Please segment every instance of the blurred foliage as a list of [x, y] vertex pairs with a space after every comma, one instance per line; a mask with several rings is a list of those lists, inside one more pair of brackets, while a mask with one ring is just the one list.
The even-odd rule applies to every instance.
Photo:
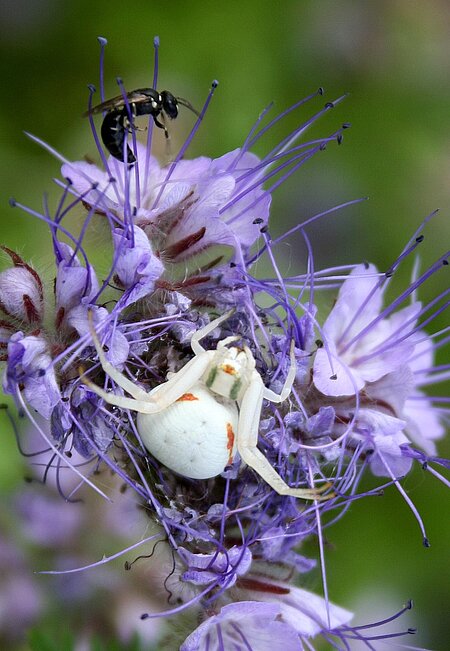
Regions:
[[[98, 35], [107, 36], [106, 85], [108, 96], [117, 95], [116, 76], [121, 75], [128, 89], [152, 84], [153, 35], [160, 35], [160, 85], [201, 106], [212, 78], [220, 79], [219, 89], [189, 155], [219, 155], [239, 145], [263, 108], [272, 100], [279, 111], [323, 85], [328, 101], [348, 91], [349, 97], [317, 126], [320, 133], [329, 133], [345, 120], [352, 123], [342, 147], [330, 147], [285, 184], [273, 200], [272, 227], [274, 235], [321, 210], [354, 198], [368, 196], [369, 201], [323, 219], [308, 231], [314, 246], [317, 267], [369, 259], [384, 269], [398, 254], [421, 220], [435, 208], [443, 209], [426, 230], [425, 264], [443, 251], [442, 241], [448, 239], [450, 191], [447, 179], [450, 157], [448, 106], [450, 99], [450, 4], [445, 0], [286, 0], [281, 4], [264, 0], [230, 1], [223, 3], [173, 0], [169, 3], [72, 0], [3, 0], [0, 6], [0, 66], [2, 82], [0, 164], [2, 240], [42, 269], [51, 266], [51, 253], [45, 225], [7, 206], [9, 196], [38, 209], [45, 191], [52, 206], [59, 195], [51, 179], [59, 174], [59, 163], [23, 135], [26, 130], [44, 139], [70, 160], [96, 154], [87, 122], [80, 117], [87, 105], [87, 82], [98, 83]], [[446, 648], [447, 630], [448, 579], [444, 579], [450, 535], [449, 517], [443, 518], [444, 488], [428, 474], [417, 472], [405, 485], [425, 520], [432, 547], [425, 550], [412, 514], [393, 488], [383, 497], [354, 504], [352, 512], [329, 531], [328, 578], [332, 598], [346, 607], [363, 608], [372, 621], [414, 596], [417, 607], [411, 618], [421, 626], [421, 637], [410, 641], [435, 649]], [[9, 490], [23, 473], [5, 414], [0, 411], [2, 434], [1, 478], [3, 491]], [[192, 124], [192, 115], [184, 110], [175, 129], [180, 140]], [[288, 117], [283, 133], [310, 114], [308, 107]], [[302, 265], [300, 242], [292, 242], [292, 265]], [[428, 297], [444, 282], [440, 274], [424, 292]], [[276, 129], [268, 137], [267, 150], [279, 135]]]

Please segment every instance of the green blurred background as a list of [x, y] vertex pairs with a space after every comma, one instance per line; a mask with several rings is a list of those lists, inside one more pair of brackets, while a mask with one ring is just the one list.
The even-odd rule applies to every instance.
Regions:
[[[116, 76], [122, 76], [128, 89], [152, 85], [153, 35], [160, 35], [160, 88], [167, 88], [201, 106], [212, 78], [221, 81], [210, 110], [189, 154], [216, 156], [240, 145], [257, 116], [272, 99], [279, 111], [323, 85], [328, 101], [348, 91], [348, 99], [321, 121], [314, 134], [331, 132], [345, 120], [353, 123], [341, 147], [331, 146], [276, 192], [272, 213], [272, 231], [277, 234], [314, 213], [353, 198], [368, 196], [369, 201], [326, 219], [309, 231], [319, 266], [369, 259], [385, 269], [426, 214], [439, 207], [442, 211], [426, 231], [423, 255], [424, 265], [442, 252], [449, 233], [450, 190], [448, 180], [450, 161], [450, 6], [447, 0], [318, 0], [271, 2], [264, 0], [213, 2], [85, 0], [2, 0], [0, 7], [2, 101], [0, 105], [1, 136], [0, 163], [2, 241], [41, 268], [50, 268], [51, 254], [46, 227], [7, 205], [10, 196], [38, 209], [45, 191], [53, 202], [57, 194], [51, 180], [59, 174], [59, 164], [22, 134], [25, 129], [47, 141], [70, 159], [96, 155], [87, 121], [80, 118], [87, 101], [87, 82], [98, 83], [98, 35], [107, 36], [106, 69], [106, 96], [117, 95]], [[449, 559], [450, 525], [447, 490], [430, 476], [418, 471], [406, 481], [406, 487], [425, 520], [432, 547], [424, 550], [416, 522], [394, 488], [383, 497], [356, 503], [349, 514], [328, 533], [327, 567], [330, 593], [334, 601], [359, 612], [359, 620], [381, 618], [412, 597], [416, 606], [407, 624], [420, 626], [420, 635], [408, 641], [434, 650], [448, 649]], [[22, 465], [7, 421], [2, 416], [2, 453], [0, 457], [0, 486], [5, 497], [23, 480]], [[289, 118], [285, 127], [268, 136], [263, 152], [297, 122], [310, 114], [308, 109]], [[183, 110], [175, 130], [181, 139], [192, 123], [192, 115]], [[445, 282], [442, 274], [431, 281], [423, 296], [428, 298]], [[292, 265], [301, 268], [300, 251], [293, 242]], [[440, 446], [441, 454], [450, 453], [448, 441]], [[320, 590], [319, 576], [308, 585]]]

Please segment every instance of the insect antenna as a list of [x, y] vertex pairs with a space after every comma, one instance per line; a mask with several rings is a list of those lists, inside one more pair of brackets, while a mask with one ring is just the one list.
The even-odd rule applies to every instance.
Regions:
[[177, 102], [181, 105], [187, 108], [193, 112], [197, 117], [200, 117], [200, 113], [195, 109], [189, 101], [185, 99], [180, 97], [176, 97]]

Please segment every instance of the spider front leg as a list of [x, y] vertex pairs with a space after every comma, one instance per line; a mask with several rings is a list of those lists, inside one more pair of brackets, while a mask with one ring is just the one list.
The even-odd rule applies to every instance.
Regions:
[[270, 401], [270, 402], [277, 403], [283, 402], [290, 394], [295, 379], [297, 367], [295, 355], [295, 341], [291, 339], [290, 352], [290, 367], [284, 384], [280, 394], [278, 394], [264, 386], [264, 392], [263, 397]]
[[205, 351], [194, 357], [183, 367], [177, 372], [172, 375], [168, 380], [151, 391], [148, 395], [148, 399], [153, 400], [158, 407], [155, 412], [164, 409], [172, 404], [185, 394], [189, 392], [199, 381], [205, 373], [211, 361], [214, 351]]
[[[101, 366], [106, 375], [110, 377], [116, 384], [129, 394], [136, 400], [146, 400], [148, 395], [146, 391], [138, 386], [132, 381], [114, 367], [107, 359], [102, 346], [98, 338], [94, 325], [92, 311], [88, 310], [88, 323], [90, 332], [98, 357]], [[90, 381], [84, 380], [90, 387], [95, 386]]]
[[263, 399], [266, 391], [259, 374], [255, 371], [254, 375], [243, 397], [240, 407], [237, 442], [237, 447], [242, 460], [263, 478], [278, 494], [312, 500], [323, 500], [330, 499], [333, 495], [321, 496], [323, 492], [329, 488], [329, 483], [319, 488], [292, 488], [287, 484], [272, 466], [268, 460], [257, 447], [259, 426]]
[[168, 380], [148, 393], [136, 385], [117, 369], [107, 360], [92, 323], [92, 316], [90, 312], [89, 319], [92, 338], [103, 370], [117, 385], [132, 396], [132, 398], [114, 394], [106, 391], [84, 376], [83, 381], [90, 389], [109, 404], [122, 408], [146, 414], [156, 413], [169, 406], [192, 388], [204, 374], [214, 353], [210, 351], [205, 351], [191, 360]]
[[[209, 323], [202, 328], [198, 330], [192, 335], [191, 342], [191, 347], [194, 353], [197, 355], [201, 354], [205, 350], [199, 342], [209, 334], [215, 330], [219, 325], [230, 317], [235, 312], [235, 308], [232, 308], [222, 315]], [[218, 347], [220, 345], [224, 345], [224, 340], [218, 343]], [[232, 338], [236, 340], [240, 337]]]

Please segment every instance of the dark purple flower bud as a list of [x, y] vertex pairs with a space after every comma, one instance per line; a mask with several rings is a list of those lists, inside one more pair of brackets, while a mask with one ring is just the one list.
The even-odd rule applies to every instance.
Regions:
[[252, 554], [248, 548], [240, 548], [235, 546], [229, 549], [226, 553], [222, 552], [207, 554], [194, 554], [183, 548], [179, 549], [180, 556], [188, 566], [188, 569], [184, 571], [181, 577], [183, 581], [189, 582], [195, 585], [207, 585], [213, 583], [229, 588], [236, 583], [237, 577], [246, 573], [250, 568], [252, 561]]
[[60, 391], [46, 341], [41, 336], [24, 336], [22, 332], [18, 332], [11, 336], [8, 345], [8, 362], [3, 387], [6, 393], [16, 394], [18, 388], [22, 387], [26, 399], [29, 404], [33, 408], [45, 418], [49, 419], [54, 406], [61, 400]]

